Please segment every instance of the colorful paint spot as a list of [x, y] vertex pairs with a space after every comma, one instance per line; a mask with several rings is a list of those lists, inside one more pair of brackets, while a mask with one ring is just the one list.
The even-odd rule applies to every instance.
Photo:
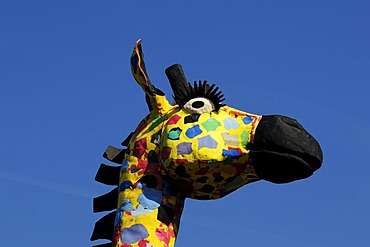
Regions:
[[163, 229], [156, 229], [156, 231], [155, 232], [159, 240], [163, 241], [166, 245], [168, 245], [170, 241], [170, 239], [175, 237], [173, 230], [170, 228], [166, 231]]
[[139, 204], [136, 209], [131, 210], [130, 212], [132, 216], [136, 217], [140, 215], [152, 213], [150, 212], [154, 212], [153, 211], [152, 209], [148, 209], [143, 206], [144, 205]]
[[234, 134], [224, 133], [222, 133], [222, 136], [226, 145], [237, 146], [239, 145], [238, 135]]
[[181, 117], [176, 114], [174, 115], [167, 121], [167, 125], [172, 125], [177, 123], [181, 118]]
[[149, 236], [149, 234], [147, 230], [144, 225], [140, 224], [135, 224], [130, 227], [126, 228], [123, 228], [121, 234], [121, 239], [122, 243], [131, 244], [133, 244], [141, 240], [143, 240]]
[[138, 158], [142, 158], [140, 157], [145, 153], [147, 146], [147, 142], [146, 137], [143, 138], [135, 142], [134, 147], [132, 151], [134, 156]]
[[169, 131], [168, 135], [168, 139], [173, 140], [178, 140], [180, 139], [180, 135], [182, 131], [180, 128], [176, 127], [177, 128], [173, 128]]
[[241, 156], [241, 154], [240, 150], [236, 149], [227, 150], [223, 149], [222, 151], [222, 155], [225, 156], [227, 156], [233, 158], [237, 158]]
[[237, 129], [240, 125], [235, 119], [227, 118], [225, 119], [224, 120], [224, 128], [227, 130], [233, 129]]
[[151, 143], [155, 144], [155, 145], [159, 146], [161, 138], [161, 130], [151, 136]]
[[202, 132], [202, 131], [199, 126], [200, 125], [196, 125], [192, 127], [188, 129], [187, 129], [186, 133], [185, 133], [187, 137], [191, 138], [191, 139], [201, 134]]
[[153, 210], [159, 207], [162, 200], [162, 195], [161, 191], [145, 187], [143, 190], [143, 194], [140, 194], [138, 198], [138, 202], [145, 208], [152, 210]]
[[192, 149], [192, 143], [188, 142], [184, 142], [179, 144], [178, 144], [176, 148], [177, 150], [178, 155], [189, 154], [191, 154], [193, 150]]
[[221, 126], [220, 122], [213, 118], [211, 118], [206, 121], [202, 123], [202, 126], [208, 131], [214, 131], [220, 126]]
[[185, 124], [190, 123], [197, 122], [200, 116], [200, 114], [192, 114], [190, 115], [189, 115], [184, 118], [184, 122]]
[[235, 178], [230, 182], [228, 183], [223, 186], [219, 187], [224, 190], [229, 189], [235, 187], [233, 188], [240, 186], [245, 182], [242, 177], [239, 176]]
[[198, 149], [200, 149], [205, 147], [207, 148], [216, 149], [218, 144], [216, 140], [215, 140], [209, 135], [206, 136], [198, 139]]
[[166, 116], [159, 116], [155, 118], [152, 122], [152, 123], [148, 129], [148, 131], [151, 131], [161, 124], [166, 118]]
[[124, 171], [126, 171], [130, 164], [128, 160], [125, 159], [121, 167], [121, 172]]
[[162, 161], [164, 161], [168, 159], [171, 153], [172, 149], [171, 147], [163, 147], [161, 151], [161, 157]]
[[244, 130], [241, 135], [242, 142], [242, 146], [245, 147], [247, 146], [249, 138], [249, 132]]
[[252, 122], [253, 120], [254, 119], [249, 116], [246, 116], [246, 117], [242, 119], [242, 120], [244, 124], [248, 124]]
[[119, 191], [122, 191], [133, 186], [133, 183], [131, 181], [127, 180], [123, 182], [119, 185]]

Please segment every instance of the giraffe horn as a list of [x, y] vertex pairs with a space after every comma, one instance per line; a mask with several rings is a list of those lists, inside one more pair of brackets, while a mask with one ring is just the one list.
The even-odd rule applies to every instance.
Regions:
[[188, 92], [190, 89], [189, 90], [189, 85], [186, 78], [183, 70], [181, 65], [179, 64], [174, 64], [166, 69], [165, 72], [168, 78], [173, 92], [176, 99], [180, 101], [184, 98], [184, 92]]

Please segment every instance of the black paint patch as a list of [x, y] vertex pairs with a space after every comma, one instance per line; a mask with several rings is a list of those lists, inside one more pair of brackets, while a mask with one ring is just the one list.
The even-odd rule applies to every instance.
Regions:
[[233, 180], [237, 178], [237, 176], [232, 176], [234, 177], [230, 177], [226, 179], [226, 182], [229, 183], [233, 181]]
[[157, 153], [153, 150], [150, 150], [148, 154], [148, 162], [151, 163], [158, 163], [158, 157]]
[[188, 123], [198, 122], [198, 120], [200, 116], [200, 114], [192, 114], [188, 116], [187, 115], [184, 119], [184, 122], [185, 124]]
[[145, 183], [148, 188], [156, 188], [158, 184], [157, 179], [155, 176], [151, 175], [146, 175], [144, 176], [140, 179], [141, 184], [142, 183]]
[[214, 178], [214, 181], [212, 181], [217, 183], [220, 182], [224, 180], [224, 177], [221, 176]]
[[196, 182], [201, 183], [206, 183], [208, 179], [208, 177], [207, 176], [203, 176], [198, 178], [197, 177]]
[[183, 177], [188, 178], [186, 177], [190, 177], [190, 175], [186, 173], [186, 170], [184, 166], [182, 165], [178, 166], [177, 166], [175, 170], [175, 173], [180, 176]]
[[158, 212], [157, 219], [162, 222], [168, 225], [173, 222], [174, 216], [174, 211], [173, 207], [169, 204], [163, 204], [158, 208]]
[[151, 143], [156, 144], [154, 145], [159, 146], [161, 139], [161, 130], [151, 136]]
[[208, 195], [203, 195], [201, 196], [194, 196], [194, 199], [201, 200], [208, 200], [212, 198]]
[[210, 193], [214, 191], [215, 187], [209, 184], [207, 184], [205, 185], [198, 191], [206, 193]]

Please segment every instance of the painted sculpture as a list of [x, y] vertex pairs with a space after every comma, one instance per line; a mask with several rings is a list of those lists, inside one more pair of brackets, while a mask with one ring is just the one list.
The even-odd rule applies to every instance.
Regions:
[[188, 83], [180, 65], [176, 64], [165, 70], [173, 91], [175, 103], [171, 105], [162, 91], [155, 87], [150, 81], [145, 68], [140, 39], [136, 43], [131, 59], [131, 69], [134, 77], [145, 93], [150, 112], [140, 123], [135, 131], [130, 134], [122, 143], [127, 149], [120, 149], [109, 146], [103, 156], [110, 161], [121, 165], [115, 166], [101, 165], [95, 178], [98, 182], [117, 186], [110, 192], [94, 199], [94, 212], [113, 211], [96, 222], [91, 240], [107, 239], [112, 242], [94, 246], [105, 247], [145, 247], [174, 246], [179, 227], [180, 219], [186, 198], [205, 200], [221, 198], [246, 184], [263, 179], [275, 183], [286, 183], [311, 176], [322, 165], [322, 151], [317, 141], [295, 120], [288, 117], [278, 115], [262, 116], [248, 113], [225, 105], [222, 92], [215, 85], [200, 81], [193, 84]]

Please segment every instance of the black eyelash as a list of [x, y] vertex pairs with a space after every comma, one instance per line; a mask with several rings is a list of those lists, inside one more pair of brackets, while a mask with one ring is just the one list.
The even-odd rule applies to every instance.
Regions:
[[219, 87], [216, 87], [215, 84], [209, 85], [206, 80], [205, 82], [199, 81], [200, 82], [194, 81], [194, 85], [188, 84], [189, 87], [182, 91], [181, 90], [181, 95], [176, 95], [176, 98], [174, 95], [174, 98], [176, 102], [181, 108], [190, 100], [194, 98], [201, 97], [207, 98], [208, 99], [214, 104], [216, 112], [217, 111], [226, 104], [221, 103], [225, 100], [223, 93], [222, 95], [222, 91], [219, 90]]

